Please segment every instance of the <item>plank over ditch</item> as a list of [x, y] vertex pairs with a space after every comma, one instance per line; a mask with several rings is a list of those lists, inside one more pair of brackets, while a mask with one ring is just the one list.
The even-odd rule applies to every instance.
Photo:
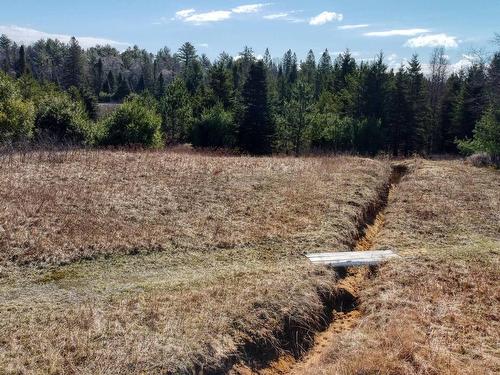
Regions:
[[305, 255], [314, 264], [323, 264], [338, 267], [346, 267], [361, 266], [376, 265], [394, 258], [400, 257], [390, 250], [383, 250], [381, 251], [353, 251], [343, 252], [321, 253], [314, 253]]

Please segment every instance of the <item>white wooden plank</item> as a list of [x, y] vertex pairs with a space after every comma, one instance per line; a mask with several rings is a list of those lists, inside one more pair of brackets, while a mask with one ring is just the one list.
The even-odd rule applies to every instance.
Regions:
[[322, 264], [340, 267], [346, 267], [370, 265], [375, 265], [399, 256], [389, 250], [384, 250], [382, 251], [356, 251], [329, 253], [314, 253], [306, 255], [313, 264]]

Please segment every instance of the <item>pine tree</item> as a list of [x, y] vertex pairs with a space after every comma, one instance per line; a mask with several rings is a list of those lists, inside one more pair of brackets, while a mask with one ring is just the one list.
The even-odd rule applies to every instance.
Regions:
[[301, 66], [301, 71], [303, 76], [307, 83], [311, 85], [315, 85], [316, 71], [316, 61], [314, 53], [312, 50], [309, 50], [306, 60]]
[[16, 63], [15, 69], [16, 71], [16, 75], [18, 78], [28, 73], [28, 69], [26, 60], [26, 56], [24, 44], [23, 46], [22, 44], [19, 50], [19, 57]]
[[209, 74], [209, 86], [212, 92], [215, 102], [220, 102], [226, 111], [230, 107], [232, 96], [232, 91], [231, 82], [230, 78], [229, 73], [225, 68], [222, 63], [219, 62], [212, 67]]
[[500, 52], [496, 52], [493, 57], [489, 65], [488, 72], [488, 76], [487, 80], [488, 86], [489, 101], [494, 107], [499, 108], [500, 106]]
[[457, 126], [457, 122], [461, 124], [461, 116], [457, 119], [456, 115], [461, 115], [462, 107], [462, 101], [463, 97], [462, 90], [462, 78], [457, 74], [452, 74], [447, 80], [445, 89], [442, 100], [441, 113], [441, 117], [440, 121], [441, 125], [441, 140], [440, 151], [449, 152], [456, 152], [455, 138], [458, 137]]
[[273, 129], [271, 121], [270, 110], [268, 102], [266, 71], [263, 63], [260, 61], [251, 65], [248, 77], [243, 89], [242, 95], [244, 107], [244, 112], [239, 131], [239, 145], [242, 150], [254, 154], [267, 154], [271, 152]]
[[270, 52], [268, 48], [266, 48], [263, 60], [264, 65], [268, 71], [271, 71], [273, 67], [273, 63], [272, 58]]
[[183, 73], [186, 74], [187, 70], [191, 67], [192, 63], [198, 58], [195, 47], [190, 43], [186, 41], [179, 49], [176, 55], [180, 62], [183, 70]]
[[429, 133], [428, 125], [429, 121], [429, 110], [425, 82], [420, 63], [417, 55], [413, 55], [409, 63], [408, 72], [408, 102], [410, 106], [410, 115], [408, 123], [406, 127], [405, 142], [405, 156], [415, 152], [422, 152], [427, 149]]
[[327, 48], [323, 53], [319, 61], [317, 70], [316, 93], [316, 97], [319, 97], [324, 90], [332, 90], [332, 59]]
[[142, 93], [146, 88], [145, 82], [144, 75], [141, 75], [141, 76], [136, 86], [135, 91], [139, 93]]
[[64, 63], [64, 78], [63, 82], [65, 87], [68, 88], [73, 86], [79, 88], [82, 86], [84, 79], [83, 56], [83, 52], [77, 41], [75, 37], [72, 37], [69, 43], [69, 47], [67, 51]]
[[156, 82], [155, 87], [155, 94], [158, 99], [162, 98], [165, 94], [165, 82], [163, 74], [161, 71]]
[[407, 73], [402, 66], [396, 74], [392, 83], [389, 89], [389, 96], [387, 108], [387, 126], [389, 145], [393, 155], [398, 156], [402, 151], [405, 140], [409, 135], [408, 129], [410, 116], [410, 105], [407, 100], [408, 96], [407, 77]]
[[94, 67], [94, 91], [97, 95], [100, 92], [103, 85], [104, 71], [103, 66], [103, 62], [101, 58], [100, 57]]
[[193, 116], [189, 94], [182, 79], [176, 78], [168, 87], [164, 96], [162, 97], [160, 106], [161, 106], [162, 121], [163, 127], [169, 143], [177, 143], [186, 141], [190, 130]]
[[115, 90], [115, 80], [113, 72], [110, 70], [108, 73], [107, 78], [103, 85], [102, 90], [104, 92], [108, 94], [113, 94]]
[[486, 72], [486, 67], [482, 63], [478, 63], [470, 67], [468, 71], [463, 90], [462, 123], [461, 129], [458, 135], [458, 139], [470, 138], [473, 134], [473, 130], [476, 124], [481, 118], [487, 107], [488, 103]]
[[441, 120], [443, 99], [446, 81], [447, 67], [448, 63], [445, 55], [445, 51], [443, 47], [434, 49], [430, 62], [431, 74], [429, 85], [430, 116], [429, 125], [429, 143], [428, 152], [434, 152], [440, 150], [443, 143], [442, 137], [443, 133]]
[[7, 73], [10, 72], [11, 68], [10, 52], [11, 48], [11, 40], [4, 34], [3, 33], [0, 37], [0, 56], [2, 60], [1, 61], [0, 67], [3, 71]]
[[129, 82], [127, 78], [122, 76], [120, 72], [119, 76], [119, 80], [118, 78], [119, 83], [116, 91], [114, 95], [114, 99], [118, 101], [121, 101], [125, 99], [131, 92], [131, 90]]

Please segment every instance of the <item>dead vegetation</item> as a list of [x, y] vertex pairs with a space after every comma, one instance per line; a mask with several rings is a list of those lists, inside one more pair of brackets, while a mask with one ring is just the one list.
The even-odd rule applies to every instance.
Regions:
[[34, 153], [4, 157], [0, 162], [0, 317], [0, 368], [7, 373], [190, 373], [194, 370], [221, 371], [258, 349], [277, 350], [294, 348], [323, 323], [324, 299], [336, 290], [332, 273], [312, 268], [302, 256], [304, 252], [348, 247], [354, 243], [361, 223], [379, 202], [391, 169], [383, 162], [357, 158], [258, 158], [217, 156], [183, 153], [74, 151], [63, 153]]
[[499, 308], [500, 304], [500, 174], [493, 170], [477, 169], [457, 161], [438, 162], [418, 161], [412, 165], [412, 173], [405, 177], [392, 194], [385, 215], [385, 224], [375, 243], [375, 247], [396, 249], [405, 256], [404, 260], [390, 263], [379, 270], [377, 277], [366, 281], [360, 295], [363, 317], [356, 328], [339, 334], [317, 362], [300, 373], [309, 374], [494, 374], [500, 372], [500, 354], [499, 350], [500, 324]]

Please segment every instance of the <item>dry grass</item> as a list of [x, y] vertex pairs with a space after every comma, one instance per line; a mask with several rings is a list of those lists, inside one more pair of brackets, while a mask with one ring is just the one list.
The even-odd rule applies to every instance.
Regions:
[[305, 252], [352, 246], [367, 210], [378, 203], [390, 171], [385, 163], [359, 158], [310, 158], [306, 159], [230, 157], [175, 153], [75, 151], [68, 153], [36, 153], [4, 157], [0, 162], [0, 370], [6, 373], [188, 373], [195, 369], [220, 369], [245, 354], [252, 346], [281, 348], [286, 333], [315, 329], [321, 322], [323, 307], [322, 295], [336, 291], [332, 274], [312, 268], [301, 255]]
[[364, 316], [357, 328], [342, 334], [314, 366], [308, 369], [307, 374], [495, 374], [500, 372], [500, 176], [495, 170], [473, 168], [458, 161], [437, 162], [417, 161], [411, 174], [405, 177], [391, 196], [385, 218], [385, 226], [378, 238], [376, 246], [394, 248], [406, 257], [403, 261], [391, 263], [381, 268], [377, 277], [367, 281], [361, 296], [361, 310]]

